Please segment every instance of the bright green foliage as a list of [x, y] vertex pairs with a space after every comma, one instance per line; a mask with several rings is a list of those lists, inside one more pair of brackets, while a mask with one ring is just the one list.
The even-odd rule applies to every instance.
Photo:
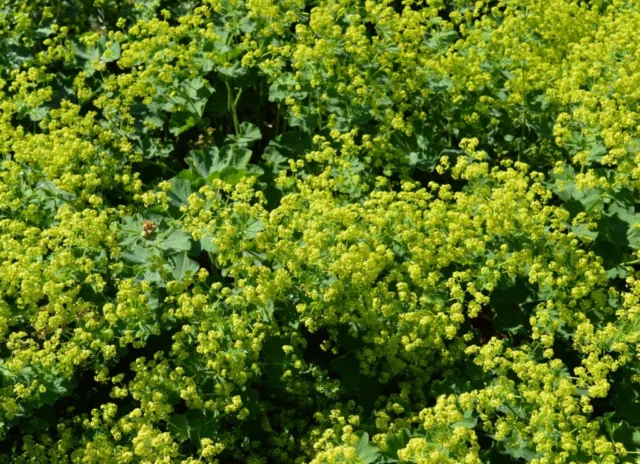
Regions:
[[0, 0], [0, 463], [293, 463], [297, 464], [600, 463], [639, 462], [640, 448], [640, 137], [640, 3], [630, 0]]

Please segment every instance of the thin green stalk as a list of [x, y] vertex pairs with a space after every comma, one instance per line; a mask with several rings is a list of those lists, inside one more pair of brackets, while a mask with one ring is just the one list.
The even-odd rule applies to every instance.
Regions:
[[239, 125], [236, 110], [236, 105], [242, 91], [241, 89], [237, 96], [234, 100], [233, 96], [233, 92], [230, 83], [227, 81], [225, 81], [228, 93], [228, 110], [231, 111], [236, 135], [240, 134], [239, 133]]

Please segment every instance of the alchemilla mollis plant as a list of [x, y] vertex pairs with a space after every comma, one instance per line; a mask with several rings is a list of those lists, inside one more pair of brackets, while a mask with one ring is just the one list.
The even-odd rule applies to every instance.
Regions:
[[640, 2], [623, 0], [0, 0], [0, 463], [73, 464], [168, 463], [327, 464], [640, 463], [640, 110]]

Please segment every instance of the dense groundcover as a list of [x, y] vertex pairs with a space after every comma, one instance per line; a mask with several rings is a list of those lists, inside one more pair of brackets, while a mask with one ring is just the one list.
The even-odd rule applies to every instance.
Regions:
[[633, 463], [640, 454], [640, 63], [640, 2], [625, 0], [0, 0], [0, 462], [9, 463], [460, 463]]

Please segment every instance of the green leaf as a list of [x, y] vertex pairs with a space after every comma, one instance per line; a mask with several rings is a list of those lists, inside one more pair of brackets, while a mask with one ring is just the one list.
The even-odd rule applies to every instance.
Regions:
[[170, 179], [171, 189], [168, 193], [168, 196], [171, 202], [174, 206], [179, 207], [184, 205], [188, 205], [188, 199], [192, 192], [191, 189], [191, 183], [187, 180], [176, 177]]
[[521, 459], [528, 462], [538, 457], [538, 454], [533, 450], [527, 447], [526, 443], [522, 439], [518, 438], [517, 446], [511, 446], [505, 442], [504, 448], [507, 454], [513, 458], [517, 460]]
[[90, 48], [86, 46], [79, 42], [73, 41], [72, 46], [76, 57], [81, 59], [82, 62], [87, 61], [96, 60], [94, 59], [99, 59], [101, 54], [98, 46]]
[[574, 197], [574, 192], [576, 191], [575, 176], [575, 171], [573, 167], [566, 165], [562, 165], [563, 173], [559, 174], [551, 173], [550, 177], [550, 181], [547, 182], [547, 187], [557, 195], [564, 202], [568, 201]]
[[28, 114], [31, 121], [35, 122], [40, 121], [46, 117], [49, 111], [50, 110], [46, 107], [42, 106], [41, 107], [33, 108], [28, 111]]
[[158, 237], [157, 241], [157, 245], [159, 249], [170, 251], [189, 251], [191, 248], [191, 237], [181, 229], [174, 229], [165, 236]]
[[600, 209], [602, 208], [603, 202], [602, 192], [598, 189], [594, 189], [578, 190], [576, 189], [574, 193], [574, 198], [578, 200], [584, 207], [586, 211], [590, 211], [597, 208]]
[[64, 377], [54, 370], [52, 373], [39, 368], [36, 370], [39, 381], [46, 387], [46, 392], [40, 395], [40, 397], [43, 403], [49, 405], [54, 405], [59, 398], [71, 394], [74, 384], [71, 380]]
[[411, 432], [407, 429], [403, 429], [397, 434], [388, 435], [386, 441], [386, 449], [382, 454], [387, 457], [386, 462], [398, 462], [398, 452], [406, 447], [411, 438]]
[[123, 251], [122, 256], [124, 260], [130, 263], [140, 265], [147, 265], [151, 256], [153, 255], [153, 252], [149, 249], [139, 244], [135, 246], [129, 251]]
[[169, 129], [170, 133], [177, 137], [184, 132], [197, 125], [199, 120], [192, 112], [188, 111], [179, 111], [177, 112], [173, 112], [169, 123]]
[[474, 411], [469, 410], [464, 412], [463, 419], [451, 425], [454, 429], [459, 427], [473, 429], [477, 424], [477, 419], [475, 416]]
[[284, 74], [277, 77], [274, 81], [270, 86], [269, 91], [269, 101], [273, 102], [280, 101], [284, 100], [290, 93], [290, 89], [296, 84], [296, 80], [289, 74]]
[[198, 125], [202, 122], [202, 115], [208, 99], [214, 90], [209, 83], [199, 78], [183, 81], [179, 88], [179, 97], [173, 99], [181, 104], [179, 110], [175, 111], [171, 108], [172, 114], [169, 125], [170, 131], [176, 137], [187, 130]]
[[208, 178], [211, 173], [216, 171], [220, 163], [220, 157], [218, 148], [214, 146], [203, 149], [191, 151], [189, 155], [185, 160], [189, 165], [200, 177], [204, 179]]
[[601, 420], [610, 438], [617, 443], [621, 443], [627, 451], [636, 452], [640, 447], [640, 429], [630, 426], [630, 424], [625, 421], [619, 420], [613, 412], [606, 412]]
[[595, 143], [589, 152], [586, 161], [591, 162], [600, 162], [602, 158], [607, 152], [606, 147], [601, 143]]
[[155, 284], [159, 286], [164, 286], [165, 284], [164, 280], [160, 272], [156, 271], [151, 271], [149, 270], [144, 273], [143, 278], [144, 280]]
[[188, 100], [187, 109], [199, 117], [201, 117], [209, 97], [213, 94], [214, 90], [212, 86], [207, 82], [200, 78], [196, 78], [183, 82], [181, 87], [184, 97]]
[[256, 237], [257, 233], [263, 231], [265, 228], [264, 223], [259, 219], [251, 218], [246, 224], [243, 230], [244, 236], [248, 239], [252, 239]]
[[629, 224], [621, 219], [617, 213], [610, 216], [605, 216], [598, 222], [599, 230], [608, 240], [618, 248], [624, 248], [628, 245], [627, 236]]
[[359, 439], [355, 445], [356, 452], [362, 461], [366, 464], [370, 464], [375, 462], [380, 456], [378, 448], [371, 444], [369, 440], [369, 436], [367, 432], [362, 432]]
[[60, 189], [52, 182], [48, 180], [42, 180], [37, 184], [37, 188], [41, 190], [47, 194], [47, 196], [53, 197], [60, 200], [64, 202], [70, 202], [76, 200], [76, 195], [70, 193], [66, 191]]
[[195, 173], [202, 178], [209, 180], [220, 178], [227, 181], [238, 175], [243, 176], [252, 154], [252, 151], [240, 145], [234, 144], [232, 145], [226, 145], [219, 150], [217, 147], [209, 147], [199, 150], [192, 151], [186, 159], [187, 162]]
[[440, 149], [432, 144], [425, 132], [426, 128], [420, 125], [415, 125], [413, 133], [409, 136], [402, 133], [397, 133], [392, 136], [395, 145], [403, 148], [406, 152], [408, 164], [412, 167], [419, 170], [427, 172], [433, 172], [441, 156]]
[[183, 415], [173, 414], [168, 421], [169, 427], [172, 431], [174, 436], [180, 441], [185, 441], [191, 439], [190, 428], [188, 422], [187, 416]]
[[629, 245], [632, 249], [636, 250], [640, 248], [640, 215], [637, 215], [637, 219], [635, 219], [633, 223], [631, 223], [627, 233], [627, 240]]
[[219, 427], [218, 420], [211, 411], [191, 409], [185, 414], [173, 414], [168, 421], [168, 427], [172, 434], [178, 438], [181, 442], [189, 440], [194, 444], [198, 444], [202, 438], [211, 438], [217, 431]]
[[205, 234], [200, 240], [200, 245], [202, 249], [203, 250], [210, 253], [215, 253], [217, 250], [216, 246], [213, 243], [213, 238], [211, 235]]
[[221, 79], [224, 81], [229, 81], [241, 77], [246, 74], [247, 70], [241, 66], [240, 61], [236, 61], [230, 66], [218, 66], [217, 69]]
[[252, 152], [248, 149], [244, 147], [237, 145], [227, 145], [222, 148], [221, 153], [221, 157], [227, 165], [224, 167], [232, 167], [238, 169], [242, 169], [246, 168], [251, 158]]
[[183, 252], [176, 255], [171, 258], [171, 262], [173, 266], [172, 275], [175, 281], [182, 281], [186, 277], [190, 275], [194, 275], [199, 269], [199, 265], [194, 261], [189, 258], [186, 252]]
[[590, 240], [594, 240], [598, 237], [599, 233], [598, 231], [594, 231], [587, 228], [584, 224], [580, 224], [572, 227], [571, 230], [577, 236], [581, 238], [589, 238]]
[[113, 41], [108, 47], [105, 46], [104, 50], [101, 55], [100, 60], [103, 62], [107, 63], [111, 62], [116, 61], [120, 58], [121, 54], [121, 48], [118, 42]]
[[427, 42], [428, 47], [432, 48], [436, 54], [442, 54], [446, 52], [450, 46], [454, 43], [458, 35], [457, 31], [453, 30], [448, 31], [436, 32], [431, 34], [431, 38]]
[[270, 141], [264, 152], [264, 158], [274, 174], [277, 174], [279, 171], [288, 166], [287, 159], [294, 159], [300, 156], [304, 156], [312, 147], [311, 135], [305, 132], [296, 130], [292, 130], [282, 134]]
[[243, 144], [247, 145], [262, 138], [262, 135], [259, 128], [253, 124], [246, 122], [242, 122], [239, 127], [239, 131], [237, 135], [233, 134], [229, 134], [225, 140], [229, 141], [233, 143]]
[[[164, 144], [159, 140], [153, 137], [146, 135], [138, 140], [137, 144], [145, 159], [162, 158], [169, 158], [173, 152], [173, 147], [170, 143]], [[163, 125], [163, 120], [154, 116], [150, 116], [146, 121], [153, 121], [159, 127]], [[144, 132], [148, 131], [145, 127]]]
[[138, 242], [141, 238], [143, 232], [142, 225], [142, 219], [138, 214], [134, 217], [130, 216], [126, 216], [123, 218], [123, 222], [120, 228], [119, 233], [120, 239], [119, 243], [125, 247], [130, 246]]

